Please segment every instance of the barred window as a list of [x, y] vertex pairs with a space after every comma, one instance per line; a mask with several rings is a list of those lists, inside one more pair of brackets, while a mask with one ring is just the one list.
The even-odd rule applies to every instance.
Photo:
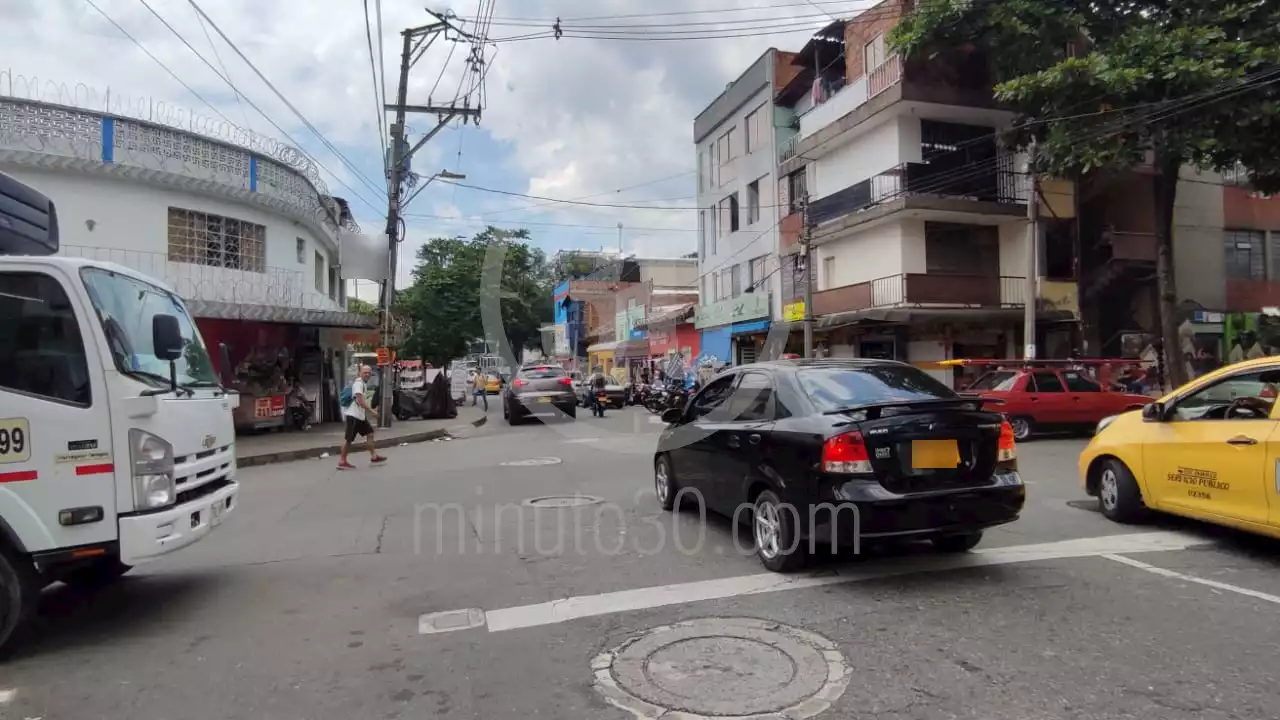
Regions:
[[265, 226], [218, 215], [171, 207], [168, 214], [168, 259], [172, 262], [188, 263], [256, 272], [265, 272]]

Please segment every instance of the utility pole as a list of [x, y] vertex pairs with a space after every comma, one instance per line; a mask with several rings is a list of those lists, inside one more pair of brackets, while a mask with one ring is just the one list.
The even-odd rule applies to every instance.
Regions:
[[1038, 260], [1039, 206], [1038, 176], [1035, 168], [1037, 148], [1034, 136], [1028, 145], [1028, 173], [1030, 180], [1030, 190], [1027, 205], [1026, 256], [1026, 276], [1024, 286], [1024, 360], [1036, 360], [1036, 323]]
[[804, 312], [804, 358], [810, 358], [814, 357], [812, 297], [813, 293], [813, 274], [811, 244], [811, 229], [809, 213], [809, 198], [807, 190], [802, 193], [800, 201], [802, 220], [802, 226], [800, 240], [804, 271], [804, 290], [803, 294]]
[[[464, 106], [460, 108], [453, 105], [431, 105], [411, 105], [407, 104], [409, 70], [438, 37], [452, 29], [460, 36], [465, 35], [443, 16], [427, 10], [437, 20], [433, 24], [402, 31], [403, 44], [396, 103], [384, 107], [395, 112], [395, 118], [390, 130], [390, 161], [388, 165], [388, 206], [386, 230], [389, 254], [388, 263], [388, 278], [382, 283], [381, 296], [382, 318], [382, 347], [391, 347], [393, 336], [391, 310], [393, 304], [398, 261], [398, 246], [400, 242], [401, 198], [405, 181], [409, 174], [409, 162], [414, 154], [456, 117], [472, 118], [478, 123], [481, 109], [468, 107], [469, 98], [464, 99]], [[379, 366], [379, 427], [391, 427], [391, 409], [394, 390], [391, 386], [394, 375], [386, 366]], [[408, 112], [436, 114], [437, 124], [410, 148], [406, 138], [406, 116]]]

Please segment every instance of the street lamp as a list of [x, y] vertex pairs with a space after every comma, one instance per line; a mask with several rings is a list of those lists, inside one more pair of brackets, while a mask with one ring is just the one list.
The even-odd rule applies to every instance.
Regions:
[[436, 179], [443, 179], [449, 181], [457, 181], [464, 180], [468, 177], [462, 173], [457, 173], [442, 169], [442, 170], [430, 176], [426, 181], [416, 188], [414, 192], [400, 205], [402, 209], [407, 207], [418, 194]]

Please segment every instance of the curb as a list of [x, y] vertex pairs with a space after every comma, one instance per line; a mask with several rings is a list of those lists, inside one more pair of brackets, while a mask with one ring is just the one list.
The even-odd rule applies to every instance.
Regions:
[[[296, 449], [237, 458], [237, 468], [253, 467], [313, 458], [324, 453], [335, 455], [342, 449], [340, 443], [335, 445]], [[375, 446], [380, 449], [405, 444], [420, 443], [440, 438], [449, 434], [448, 429], [438, 429], [377, 440]], [[487, 423], [487, 415], [469, 423], [473, 427], [480, 427]]]

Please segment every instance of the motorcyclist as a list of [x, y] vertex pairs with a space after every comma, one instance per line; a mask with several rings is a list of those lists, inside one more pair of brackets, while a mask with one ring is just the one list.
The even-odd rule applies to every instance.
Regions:
[[608, 381], [601, 367], [594, 368], [587, 384], [590, 389], [591, 395], [591, 401], [594, 403], [599, 403], [599, 394], [604, 392]]

